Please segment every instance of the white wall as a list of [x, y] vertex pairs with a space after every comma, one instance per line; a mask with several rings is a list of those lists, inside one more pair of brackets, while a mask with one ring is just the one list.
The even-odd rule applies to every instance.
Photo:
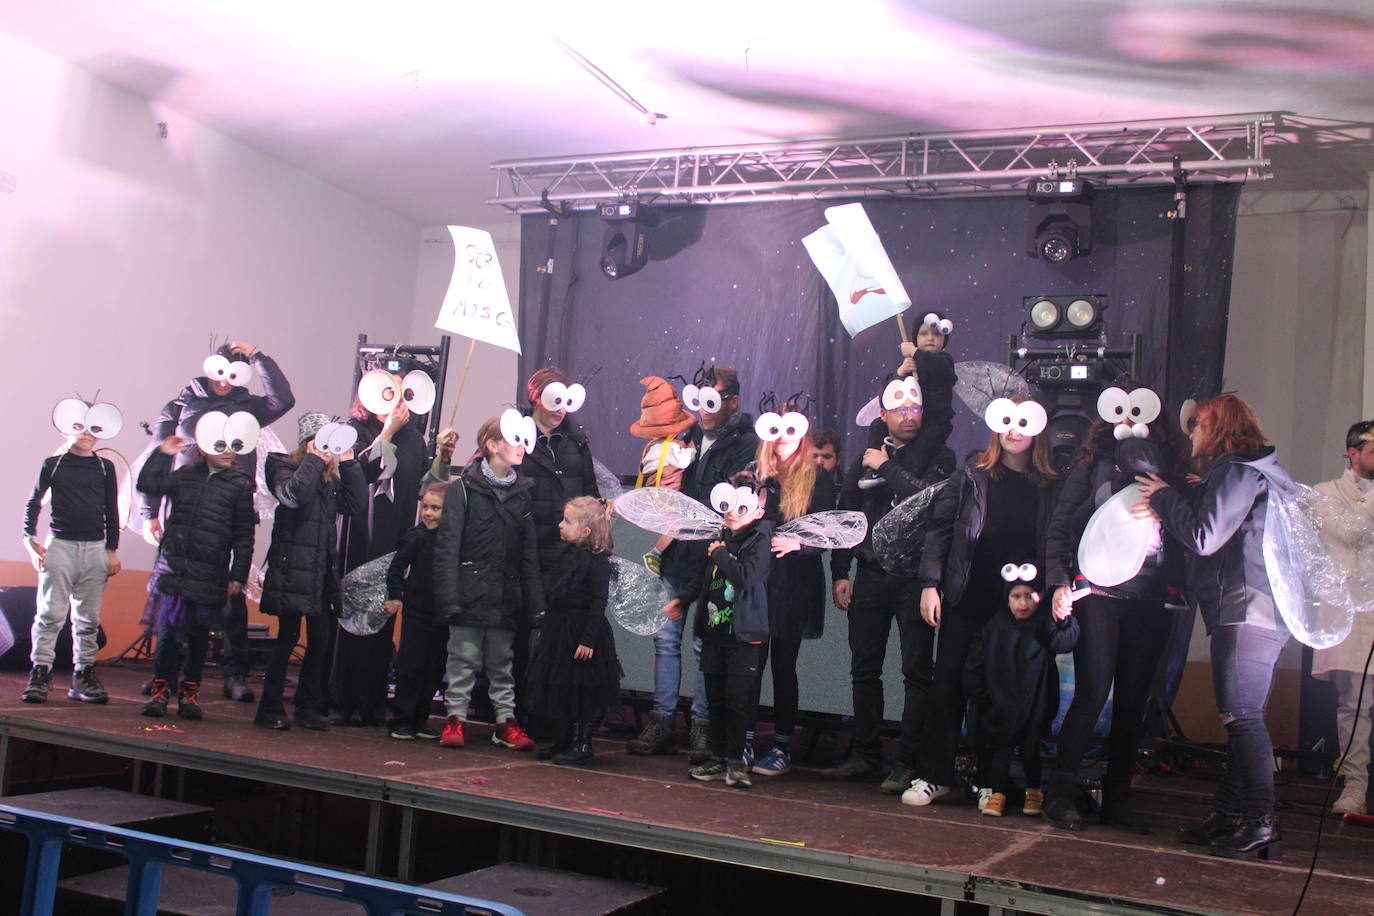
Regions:
[[[295, 416], [307, 408], [342, 413], [349, 407], [352, 348], [357, 332], [388, 340], [411, 334], [421, 226], [307, 175], [213, 130], [178, 117], [38, 50], [0, 34], [0, 171], [16, 177], [15, 191], [0, 194], [0, 333], [13, 399], [0, 467], [0, 502], [16, 536], [0, 540], [0, 560], [24, 560], [17, 522], [41, 461], [60, 441], [48, 418], [54, 402], [75, 392], [114, 401], [125, 413], [125, 430], [112, 444], [132, 459], [148, 444], [137, 421], [149, 419], [200, 369], [210, 334], [246, 339], [279, 360], [295, 389], [298, 409], [275, 427], [284, 440], [293, 438]], [[130, 533], [120, 554], [130, 568], [150, 568], [152, 551]], [[159, 138], [158, 121], [168, 122], [168, 137]]]

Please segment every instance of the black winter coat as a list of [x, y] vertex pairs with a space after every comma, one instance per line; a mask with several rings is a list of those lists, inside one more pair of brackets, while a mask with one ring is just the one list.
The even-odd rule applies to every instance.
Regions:
[[[941, 588], [944, 602], [951, 606], [957, 605], [967, 589], [974, 557], [987, 515], [989, 471], [976, 466], [983, 453], [979, 450], [967, 456], [952, 476], [948, 485], [937, 494], [930, 509], [921, 562], [920, 586]], [[1017, 553], [1018, 557], [1033, 557], [1037, 566], [1043, 569], [1046, 544], [1046, 532], [1056, 500], [1057, 486], [1048, 486], [1041, 489], [1037, 507], [1036, 536], [1033, 552]]]
[[708, 638], [707, 608], [712, 578], [717, 575], [727, 580], [735, 588], [731, 627], [736, 640], [747, 643], [763, 642], [769, 639], [768, 581], [772, 558], [771, 549], [772, 523], [765, 519], [761, 519], [742, 532], [723, 531], [723, 545], [710, 552], [700, 569], [676, 596], [685, 610], [696, 603], [694, 631], [699, 638]]
[[978, 727], [980, 738], [991, 746], [1005, 746], [1030, 735], [1048, 733], [1059, 705], [1058, 672], [1054, 655], [1071, 651], [1078, 640], [1079, 626], [1075, 616], [1056, 622], [1045, 602], [1036, 615], [1026, 620], [1019, 620], [1006, 608], [999, 611], [972, 639], [964, 673], [964, 690], [979, 708]]
[[[175, 398], [165, 404], [154, 428], [154, 443], [160, 443], [173, 434], [194, 441], [196, 425], [202, 415], [212, 411], [221, 411], [227, 415], [242, 411], [252, 414], [262, 427], [266, 427], [287, 414], [296, 404], [289, 383], [274, 360], [260, 352], [254, 358], [252, 364], [264, 387], [265, 395], [252, 395], [247, 387], [234, 387], [223, 396], [214, 393], [209, 378], [195, 377]], [[256, 450], [237, 457], [236, 464], [254, 479], [257, 466]], [[142, 505], [143, 518], [155, 518], [159, 512], [160, 502], [145, 496]], [[191, 447], [176, 457], [175, 468], [185, 466], [197, 449]], [[148, 454], [157, 448], [154, 444]]]
[[366, 506], [367, 490], [361, 467], [356, 460], [341, 461], [337, 480], [324, 482], [325, 461], [315, 455], [306, 453], [297, 467], [286, 454], [272, 453], [267, 458], [265, 476], [270, 490], [279, 502], [275, 514], [260, 607], [262, 613], [274, 616], [289, 615], [318, 616], [338, 607], [339, 583], [337, 556], [337, 515], [358, 512]]
[[[682, 473], [681, 493], [704, 503], [709, 502], [710, 491], [716, 485], [748, 467], [754, 459], [758, 444], [752, 416], [738, 410], [724, 425], [714, 443], [704, 456], [700, 455], [703, 431], [699, 425], [692, 427], [682, 439], [697, 450], [698, 458]], [[663, 554], [663, 575], [678, 581], [685, 581], [700, 573], [706, 557], [707, 541], [674, 541]]]
[[434, 583], [438, 609], [451, 625], [513, 629], [522, 623], [534, 623], [545, 609], [532, 514], [532, 481], [518, 479], [509, 487], [494, 487], [483, 474], [481, 462], [473, 462], [448, 489], [434, 552]]
[[170, 507], [153, 573], [156, 590], [162, 594], [179, 596], [188, 601], [218, 608], [226, 602], [229, 581], [245, 583], [250, 573], [257, 516], [253, 504], [254, 481], [235, 465], [211, 475], [204, 461], [171, 471], [172, 457], [156, 449], [145, 463], [136, 483], [139, 491], [159, 503], [166, 497]]
[[433, 562], [434, 548], [437, 538], [437, 529], [431, 531], [420, 524], [407, 531], [397, 548], [386, 577], [386, 599], [402, 601], [402, 612], [410, 623], [421, 620], [433, 620], [435, 611]]
[[585, 434], [570, 416], [547, 436], [540, 435], [534, 447], [516, 469], [518, 477], [532, 481], [533, 517], [542, 566], [548, 568], [560, 542], [558, 528], [566, 502], [580, 496], [600, 497], [593, 467], [592, 456]]
[[1186, 492], [1172, 486], [1155, 491], [1149, 505], [1160, 515], [1164, 526], [1197, 558], [1189, 564], [1188, 592], [1199, 606], [1208, 634], [1217, 626], [1247, 623], [1278, 630], [1284, 627], [1275, 605], [1262, 549], [1269, 489], [1265, 474], [1287, 476], [1272, 447], [1267, 446], [1252, 455], [1230, 455], [1217, 458], [1205, 472], [1195, 500], [1191, 503]]
[[[828, 602], [822, 552], [813, 548], [803, 548], [772, 560], [768, 581], [768, 600], [771, 638], [792, 641], [818, 638], [823, 634], [825, 613]], [[829, 474], [818, 472], [807, 514], [832, 510], [835, 506], [836, 489]], [[772, 504], [778, 496], [771, 490], [768, 499]]]
[[353, 452], [358, 456], [368, 487], [369, 500], [363, 508], [345, 518], [339, 542], [343, 571], [347, 572], [357, 566], [395, 550], [403, 534], [415, 525], [422, 480], [427, 470], [426, 445], [422, 433], [425, 418], [414, 414], [409, 423], [396, 432], [393, 438], [397, 467], [389, 481], [379, 482], [383, 467], [380, 459], [361, 457], [381, 433], [382, 424], [374, 418], [348, 420], [359, 433]]
[[577, 644], [592, 647], [597, 645], [597, 632], [605, 624], [612, 572], [609, 555], [595, 555], [588, 551], [561, 540], [553, 548], [552, 565], [543, 572], [542, 581], [548, 605], [547, 617], [551, 620], [555, 617], [568, 617], [567, 630], [577, 634]]

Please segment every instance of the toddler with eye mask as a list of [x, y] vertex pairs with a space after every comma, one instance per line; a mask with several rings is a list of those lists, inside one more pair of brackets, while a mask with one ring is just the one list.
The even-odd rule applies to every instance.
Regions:
[[211, 621], [218, 621], [227, 598], [240, 594], [249, 574], [257, 518], [253, 502], [254, 480], [235, 463], [239, 456], [254, 451], [260, 432], [257, 420], [249, 412], [224, 413], [214, 410], [202, 415], [196, 425], [195, 451], [188, 464], [173, 471], [170, 466], [186, 440], [169, 435], [149, 457], [138, 477], [137, 489], [151, 500], [168, 500], [169, 508], [153, 576], [156, 592], [163, 596], [159, 618], [154, 681], [143, 715], [155, 717], [166, 716], [172, 687], [181, 677], [177, 713], [182, 718], [196, 720], [203, 718], [198, 695]]

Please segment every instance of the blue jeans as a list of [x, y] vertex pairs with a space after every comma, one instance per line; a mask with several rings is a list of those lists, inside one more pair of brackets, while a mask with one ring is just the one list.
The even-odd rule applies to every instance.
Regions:
[[1266, 706], [1272, 688], [1275, 665], [1289, 637], [1285, 629], [1274, 630], [1251, 624], [1217, 626], [1212, 632], [1210, 645], [1214, 687], [1219, 713], [1228, 733], [1228, 765], [1217, 788], [1213, 807], [1220, 812], [1255, 819], [1274, 812], [1273, 746], [1265, 721]]
[[[655, 652], [654, 679], [654, 711], [670, 722], [678, 706], [682, 664], [681, 653], [684, 628], [694, 609], [688, 607], [679, 620], [670, 620], [653, 636]], [[698, 668], [693, 687], [691, 714], [694, 720], [707, 721], [708, 711], [704, 677], [700, 671], [701, 639], [694, 637], [691, 643]], [[664, 576], [662, 581], [674, 597], [686, 583]]]

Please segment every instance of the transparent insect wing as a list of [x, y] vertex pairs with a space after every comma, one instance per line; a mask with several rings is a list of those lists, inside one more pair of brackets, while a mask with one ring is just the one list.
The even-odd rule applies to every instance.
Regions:
[[753, 489], [746, 487], [735, 488], [735, 511], [741, 517], [745, 517], [757, 510], [759, 506], [759, 498]]
[[236, 361], [228, 363], [225, 380], [235, 387], [247, 387], [252, 380], [253, 372], [250, 364], [245, 361]]
[[521, 440], [520, 444], [528, 451], [532, 450], [537, 440], [537, 427], [533, 418], [526, 416], [521, 420]]
[[1162, 402], [1158, 395], [1152, 389], [1140, 388], [1129, 393], [1129, 413], [1133, 422], [1140, 424], [1149, 424], [1159, 417], [1162, 409]]
[[908, 397], [908, 390], [903, 380], [895, 379], [887, 384], [881, 398], [883, 408], [887, 410], [893, 410], [905, 405]]
[[985, 422], [991, 431], [997, 434], [1005, 433], [1011, 430], [1018, 415], [1017, 404], [1007, 398], [997, 398], [989, 404], [984, 415]]
[[1011, 563], [1006, 563], [1001, 570], [1001, 575], [1004, 581], [1009, 582], [1014, 582], [1018, 579], [1019, 573], [1019, 568], [1017, 564]]
[[237, 454], [242, 455], [252, 452], [256, 448], [261, 429], [258, 420], [252, 414], [245, 411], [238, 411], [228, 417], [225, 426], [224, 436], [229, 448]]
[[512, 446], [523, 445], [522, 437], [524, 432], [524, 423], [525, 417], [513, 408], [508, 408], [502, 414], [500, 420], [500, 428], [503, 439]]
[[580, 409], [586, 402], [586, 390], [584, 386], [578, 383], [568, 386], [566, 398], [566, 410], [570, 413], [574, 413]]
[[1013, 427], [1027, 437], [1037, 436], [1046, 428], [1048, 420], [1046, 409], [1036, 401], [1025, 401], [1016, 406], [1016, 421]]
[[699, 389], [700, 407], [701, 410], [713, 414], [719, 412], [722, 406], [723, 400], [719, 392], [714, 387], [706, 386]]
[[402, 384], [402, 396], [412, 414], [428, 414], [434, 405], [436, 395], [434, 382], [424, 370], [413, 370], [404, 377]]
[[76, 398], [67, 398], [58, 402], [53, 409], [51, 420], [58, 432], [64, 435], [74, 435], [86, 430], [88, 408], [85, 402]]
[[720, 482], [713, 487], [710, 494], [710, 507], [723, 515], [738, 507], [736, 489], [727, 482]]
[[796, 442], [805, 436], [809, 430], [809, 421], [801, 412], [792, 411], [783, 415], [781, 419], [782, 427], [782, 437], [790, 442]]
[[218, 354], [212, 354], [205, 359], [202, 366], [205, 376], [213, 381], [227, 381], [230, 370], [230, 364], [227, 358]]
[[923, 395], [918, 381], [915, 376], [909, 376], [902, 381], [906, 391], [907, 401], [909, 405], [922, 405], [923, 401]]
[[681, 397], [684, 407], [687, 411], [696, 412], [702, 409], [700, 394], [700, 389], [695, 384], [688, 384], [683, 387]]
[[856, 425], [863, 427], [867, 427], [880, 418], [881, 400], [879, 397], [874, 397], [861, 408], [856, 415], [855, 420]]
[[778, 440], [783, 434], [783, 418], [774, 412], [766, 412], [757, 418], [755, 425], [755, 432], [759, 439], [766, 442], [772, 442]]
[[567, 403], [568, 387], [561, 383], [556, 381], [545, 386], [540, 396], [541, 403], [545, 410], [552, 412], [556, 412], [567, 409]]
[[951, 334], [954, 328], [954, 324], [951, 320], [946, 318], [939, 321], [937, 329], [942, 335], [947, 336]]
[[1037, 567], [1032, 563], [1025, 563], [1020, 566], [1018, 570], [1019, 578], [1023, 581], [1029, 582], [1034, 580], [1038, 573]]
[[867, 519], [862, 512], [843, 510], [829, 510], [799, 517], [779, 526], [776, 533], [792, 536], [806, 546], [821, 549], [846, 549], [854, 547], [863, 542], [868, 529]]
[[104, 440], [113, 438], [121, 431], [123, 424], [122, 414], [115, 405], [107, 403], [96, 403], [86, 413], [86, 426], [96, 438]]
[[195, 438], [197, 445], [203, 453], [219, 455], [230, 449], [226, 437], [226, 429], [229, 417], [221, 411], [211, 411], [204, 414], [198, 419], [195, 429]]
[[361, 404], [372, 414], [385, 416], [391, 413], [400, 401], [397, 378], [392, 373], [379, 369], [374, 369], [363, 375], [358, 384], [358, 397]]
[[1110, 387], [1103, 390], [1099, 396], [1097, 405], [1099, 416], [1107, 423], [1119, 423], [1129, 418], [1130, 399], [1128, 394], [1122, 389], [1118, 387]]
[[677, 491], [662, 487], [645, 487], [627, 491], [614, 502], [615, 513], [633, 524], [646, 530], [686, 540], [703, 540], [718, 536], [721, 528], [721, 517], [696, 500]]

